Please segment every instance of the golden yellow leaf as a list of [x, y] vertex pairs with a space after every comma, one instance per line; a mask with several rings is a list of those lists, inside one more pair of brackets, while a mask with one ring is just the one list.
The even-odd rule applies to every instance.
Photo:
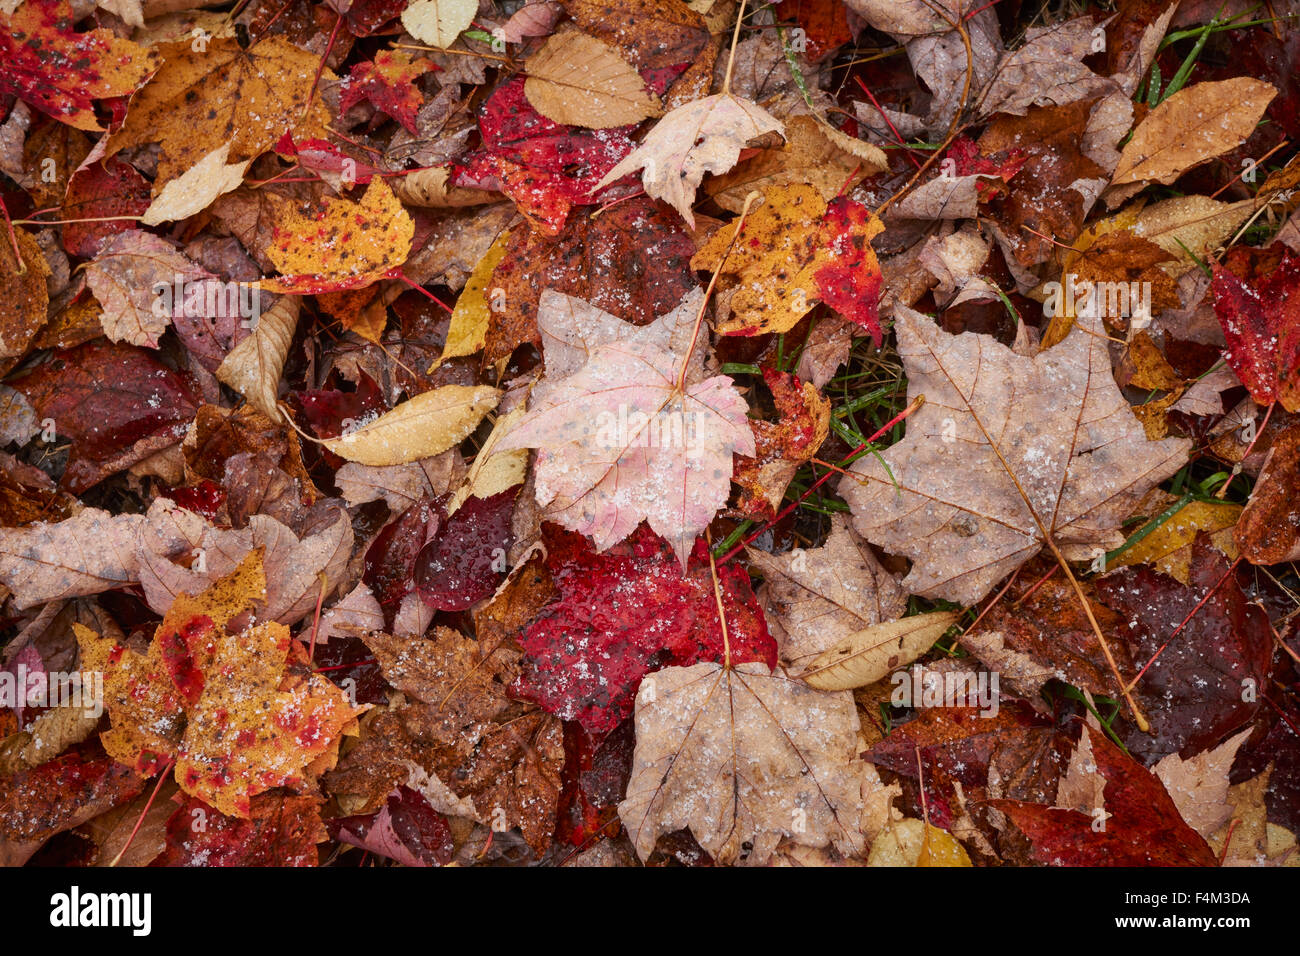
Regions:
[[316, 294], [368, 286], [407, 260], [414, 233], [414, 222], [382, 178], [375, 177], [358, 203], [350, 200], [326, 198], [322, 206], [305, 211], [295, 206], [288, 207], [283, 221], [274, 228], [267, 255], [284, 278], [261, 281], [262, 289], [295, 294]]
[[374, 420], [340, 437], [321, 441], [323, 445], [346, 460], [374, 466], [402, 464], [434, 456], [457, 444], [473, 431], [486, 413], [497, 405], [501, 394], [497, 389], [485, 386], [448, 385], [415, 396]]
[[453, 311], [443, 352], [437, 364], [441, 364], [449, 358], [472, 355], [484, 347], [490, 319], [490, 302], [488, 287], [497, 265], [504, 257], [509, 243], [510, 233], [502, 233], [476, 265], [458, 299]]

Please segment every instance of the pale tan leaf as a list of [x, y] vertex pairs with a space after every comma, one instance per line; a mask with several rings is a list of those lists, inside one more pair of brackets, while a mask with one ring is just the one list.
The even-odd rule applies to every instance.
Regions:
[[766, 863], [783, 836], [798, 844], [819, 848], [831, 844], [845, 854], [861, 852], [862, 779], [858, 751], [859, 721], [851, 694], [816, 691], [753, 662], [726, 669], [718, 663], [701, 663], [687, 668], [669, 667], [648, 676], [641, 683], [635, 710], [636, 745], [626, 798], [619, 804], [619, 815], [641, 859], [648, 858], [661, 834], [688, 827], [699, 843], [720, 864], [736, 863], [749, 843], [748, 865]]
[[[173, 289], [178, 279], [182, 282], [206, 277], [206, 273], [159, 236], [137, 230], [130, 230], [112, 237], [104, 243], [95, 259], [86, 268], [86, 283], [103, 308], [101, 323], [107, 337], [113, 341], [154, 348], [173, 317], [166, 299], [155, 294], [155, 287]], [[172, 303], [173, 309], [181, 303]]]
[[525, 95], [534, 108], [552, 121], [566, 125], [598, 129], [629, 125], [662, 113], [660, 105], [648, 91], [641, 76], [616, 50], [597, 38], [576, 29], [553, 34], [541, 48], [525, 62]]
[[871, 847], [867, 865], [874, 867], [971, 867], [972, 863], [962, 845], [948, 832], [918, 819], [908, 818], [894, 823], [883, 831]]
[[694, 229], [692, 208], [696, 191], [706, 172], [718, 175], [733, 169], [745, 145], [770, 133], [784, 133], [783, 124], [753, 102], [725, 93], [703, 98], [677, 108], [666, 114], [645, 137], [639, 147], [608, 172], [593, 192], [638, 169], [643, 170], [642, 181], [647, 194], [673, 205]]
[[1050, 535], [1067, 559], [1089, 559], [1122, 543], [1121, 523], [1148, 490], [1183, 466], [1191, 443], [1180, 439], [1150, 441], [1113, 379], [1106, 338], [1095, 319], [1080, 319], [1061, 343], [1032, 357], [1018, 355], [989, 336], [972, 333], [950, 335], [924, 316], [901, 305], [895, 311], [899, 350], [907, 372], [909, 401], [925, 395], [924, 405], [908, 419], [906, 438], [880, 454], [859, 460], [838, 488], [852, 510], [856, 529], [871, 542], [914, 561], [904, 585], [911, 593], [972, 605], [1004, 577], [1038, 553]]
[[218, 379], [244, 396], [251, 405], [273, 422], [280, 422], [284, 416], [278, 407], [278, 385], [298, 321], [301, 300], [298, 296], [281, 296], [272, 308], [259, 317], [254, 331], [228, 353], [216, 371]]
[[1207, 840], [1232, 817], [1232, 808], [1228, 801], [1230, 771], [1237, 752], [1252, 732], [1247, 728], [1213, 749], [1203, 751], [1184, 761], [1177, 753], [1166, 755], [1152, 768], [1152, 772], [1159, 778], [1184, 820]]
[[458, 449], [453, 448], [433, 458], [392, 466], [371, 466], [350, 462], [341, 466], [335, 475], [335, 484], [350, 505], [383, 499], [394, 513], [400, 513], [422, 498], [441, 496], [460, 486], [465, 478], [467, 469]]
[[998, 64], [994, 78], [981, 96], [979, 114], [985, 117], [1000, 112], [1022, 115], [1032, 106], [1060, 106], [1116, 89], [1114, 81], [1097, 75], [1083, 63], [1083, 59], [1096, 51], [1097, 39], [1106, 42], [1101, 27], [1089, 15], [1040, 27], [1030, 27], [1021, 48], [1004, 55]]
[[858, 159], [833, 143], [813, 117], [804, 115], [790, 118], [786, 123], [787, 141], [782, 148], [766, 149], [725, 175], [712, 177], [705, 185], [706, 190], [720, 206], [733, 213], [739, 213], [750, 191], [762, 191], [769, 187], [803, 183], [813, 185], [827, 202], [836, 197], [857, 172], [859, 178], [866, 173], [859, 169]]
[[933, 612], [878, 624], [845, 637], [810, 663], [798, 676], [810, 686], [825, 690], [846, 690], [868, 685], [884, 677], [897, 668], [909, 664], [929, 649], [958, 618], [956, 612]]
[[843, 514], [832, 518], [832, 530], [824, 545], [815, 549], [798, 549], [779, 555], [748, 548], [751, 565], [762, 572], [765, 582], [759, 592], [771, 628], [777, 637], [780, 659], [801, 669], [840, 640], [874, 625], [900, 617], [906, 609], [906, 596], [895, 577], [882, 567], [867, 544], [850, 526]]
[[1141, 209], [1132, 228], [1134, 235], [1153, 242], [1178, 261], [1162, 268], [1172, 272], [1194, 264], [1193, 256], [1210, 259], [1215, 248], [1225, 242], [1256, 208], [1252, 199], [1231, 203], [1220, 202], [1201, 195], [1190, 195], [1161, 201]]
[[406, 7], [401, 16], [401, 22], [408, 32], [418, 40], [445, 49], [451, 46], [463, 31], [469, 27], [478, 10], [477, 0], [416, 0]]
[[1124, 148], [1111, 185], [1151, 181], [1168, 184], [1190, 168], [1233, 149], [1249, 137], [1277, 91], [1271, 84], [1248, 77], [1236, 77], [1228, 80], [1202, 82], [1183, 88], [1153, 109], [1139, 125]]
[[[64, 521], [49, 523], [40, 522], [25, 527], [0, 530], [0, 581], [13, 592], [14, 607], [21, 609], [59, 599], [90, 595], [135, 583], [139, 577], [136, 535], [148, 522], [145, 516], [137, 514], [113, 515], [95, 508], [87, 508]], [[168, 543], [175, 545], [174, 536]]]
[[[499, 444], [500, 451], [537, 447], [536, 500], [546, 508], [546, 517], [592, 538], [599, 551], [627, 537], [643, 519], [672, 545], [684, 567], [696, 539], [729, 497], [734, 454], [754, 455], [754, 437], [747, 418], [748, 406], [727, 375], [704, 378], [696, 353], [686, 356], [694, 321], [703, 304], [703, 291], [695, 289], [669, 314], [639, 328], [581, 302], [547, 289], [537, 318], [545, 341], [566, 342], [556, 356], [547, 345], [547, 377], [535, 387], [527, 416]], [[554, 307], [555, 299], [569, 300], [571, 308]], [[553, 380], [555, 360], [563, 377]]]
[[345, 510], [335, 502], [321, 502], [296, 524], [297, 532], [266, 514], [253, 514], [243, 529], [218, 528], [200, 516], [159, 497], [148, 511], [149, 523], [139, 532], [137, 546], [139, 582], [149, 605], [159, 614], [165, 613], [179, 595], [197, 595], [239, 566], [251, 551], [261, 548], [267, 581], [266, 593], [259, 609], [259, 618], [291, 625], [314, 611], [318, 600], [328, 597], [344, 575], [354, 541], [352, 526]]
[[374, 420], [338, 438], [322, 440], [322, 444], [346, 460], [375, 466], [400, 464], [434, 456], [457, 444], [473, 431], [486, 413], [495, 407], [500, 397], [499, 390], [486, 386], [447, 385], [415, 396]]
[[146, 225], [158, 225], [164, 222], [179, 221], [204, 210], [221, 195], [232, 191], [240, 186], [251, 159], [231, 164], [226, 163], [231, 143], [226, 143], [208, 154], [188, 171], [166, 183], [145, 212], [141, 221]]

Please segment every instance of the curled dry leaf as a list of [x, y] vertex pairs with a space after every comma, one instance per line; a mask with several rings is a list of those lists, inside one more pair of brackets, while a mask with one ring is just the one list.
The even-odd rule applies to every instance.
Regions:
[[810, 662], [798, 676], [811, 687], [830, 691], [851, 689], [865, 686], [912, 662], [927, 651], [960, 617], [956, 612], [933, 612], [880, 623], [845, 637]]
[[297, 325], [302, 300], [294, 296], [283, 296], [267, 311], [260, 316], [253, 332], [227, 354], [215, 372], [219, 380], [242, 394], [251, 405], [273, 422], [280, 422], [283, 416], [278, 406], [278, 388], [281, 375]]
[[448, 166], [432, 166], [427, 168], [415, 170], [403, 176], [394, 177], [391, 184], [393, 191], [402, 202], [410, 206], [437, 208], [457, 208], [497, 202], [502, 198], [497, 193], [454, 185], [450, 182], [451, 170]]

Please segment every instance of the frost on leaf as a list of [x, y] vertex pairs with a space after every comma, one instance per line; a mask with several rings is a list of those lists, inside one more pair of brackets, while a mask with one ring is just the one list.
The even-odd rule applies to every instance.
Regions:
[[666, 114], [646, 136], [639, 147], [606, 174], [594, 189], [599, 189], [638, 169], [642, 170], [642, 182], [647, 193], [674, 206], [694, 229], [695, 222], [691, 207], [705, 173], [722, 174], [734, 167], [745, 145], [769, 133], [783, 133], [783, 124], [755, 103], [728, 93], [722, 93], [683, 105]]
[[731, 864], [747, 853], [744, 862], [759, 865], [767, 861], [783, 835], [798, 844], [815, 847], [832, 844], [844, 854], [861, 851], [862, 763], [858, 756], [859, 720], [851, 694], [819, 692], [754, 662], [729, 668], [717, 663], [702, 663], [687, 668], [670, 667], [654, 675], [653, 694], [644, 687], [637, 701], [634, 765], [625, 800], [619, 806], [619, 815], [642, 860], [650, 855], [659, 836], [686, 827], [719, 864]]
[[926, 403], [908, 419], [906, 438], [878, 456], [862, 458], [838, 487], [852, 509], [856, 529], [871, 542], [914, 561], [903, 586], [911, 593], [970, 605], [1041, 549], [1050, 534], [1067, 559], [1089, 559], [1124, 542], [1118, 527], [1148, 490], [1184, 465], [1190, 443], [1181, 439], [1149, 441], [1114, 381], [1104, 338], [1095, 320], [1080, 320], [1062, 343], [1031, 358], [1014, 353], [989, 336], [972, 333], [950, 335], [918, 312], [902, 307], [895, 309], [900, 352], [907, 370], [909, 400], [924, 394]]
[[[748, 406], [727, 375], [705, 378], [694, 352], [688, 357], [692, 324], [702, 305], [702, 292], [690, 293], [676, 309], [649, 326], [635, 328], [582, 302], [547, 292], [539, 309], [538, 321], [544, 340], [558, 339], [563, 356], [557, 364], [548, 349], [547, 375], [534, 392], [528, 415], [498, 446], [498, 450], [537, 447], [536, 495], [548, 518], [591, 537], [600, 551], [627, 537], [643, 519], [672, 544], [684, 569], [693, 541], [725, 503], [729, 493], [733, 453], [753, 456], [756, 445], [747, 421]], [[686, 363], [685, 382], [678, 386]]]

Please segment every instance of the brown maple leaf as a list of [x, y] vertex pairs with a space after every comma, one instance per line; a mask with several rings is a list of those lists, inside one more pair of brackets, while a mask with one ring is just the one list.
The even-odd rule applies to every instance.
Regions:
[[1090, 559], [1124, 542], [1118, 527], [1145, 493], [1184, 464], [1190, 445], [1185, 439], [1148, 440], [1113, 379], [1106, 344], [1095, 320], [1080, 320], [1062, 343], [1033, 357], [1020, 356], [988, 336], [972, 333], [949, 335], [921, 313], [899, 306], [895, 311], [900, 353], [906, 366], [910, 400], [924, 394], [926, 403], [908, 421], [906, 438], [880, 455], [861, 459], [838, 487], [853, 511], [855, 527], [870, 541], [914, 561], [903, 587], [915, 594], [971, 605], [1052, 540], [1068, 560]]

